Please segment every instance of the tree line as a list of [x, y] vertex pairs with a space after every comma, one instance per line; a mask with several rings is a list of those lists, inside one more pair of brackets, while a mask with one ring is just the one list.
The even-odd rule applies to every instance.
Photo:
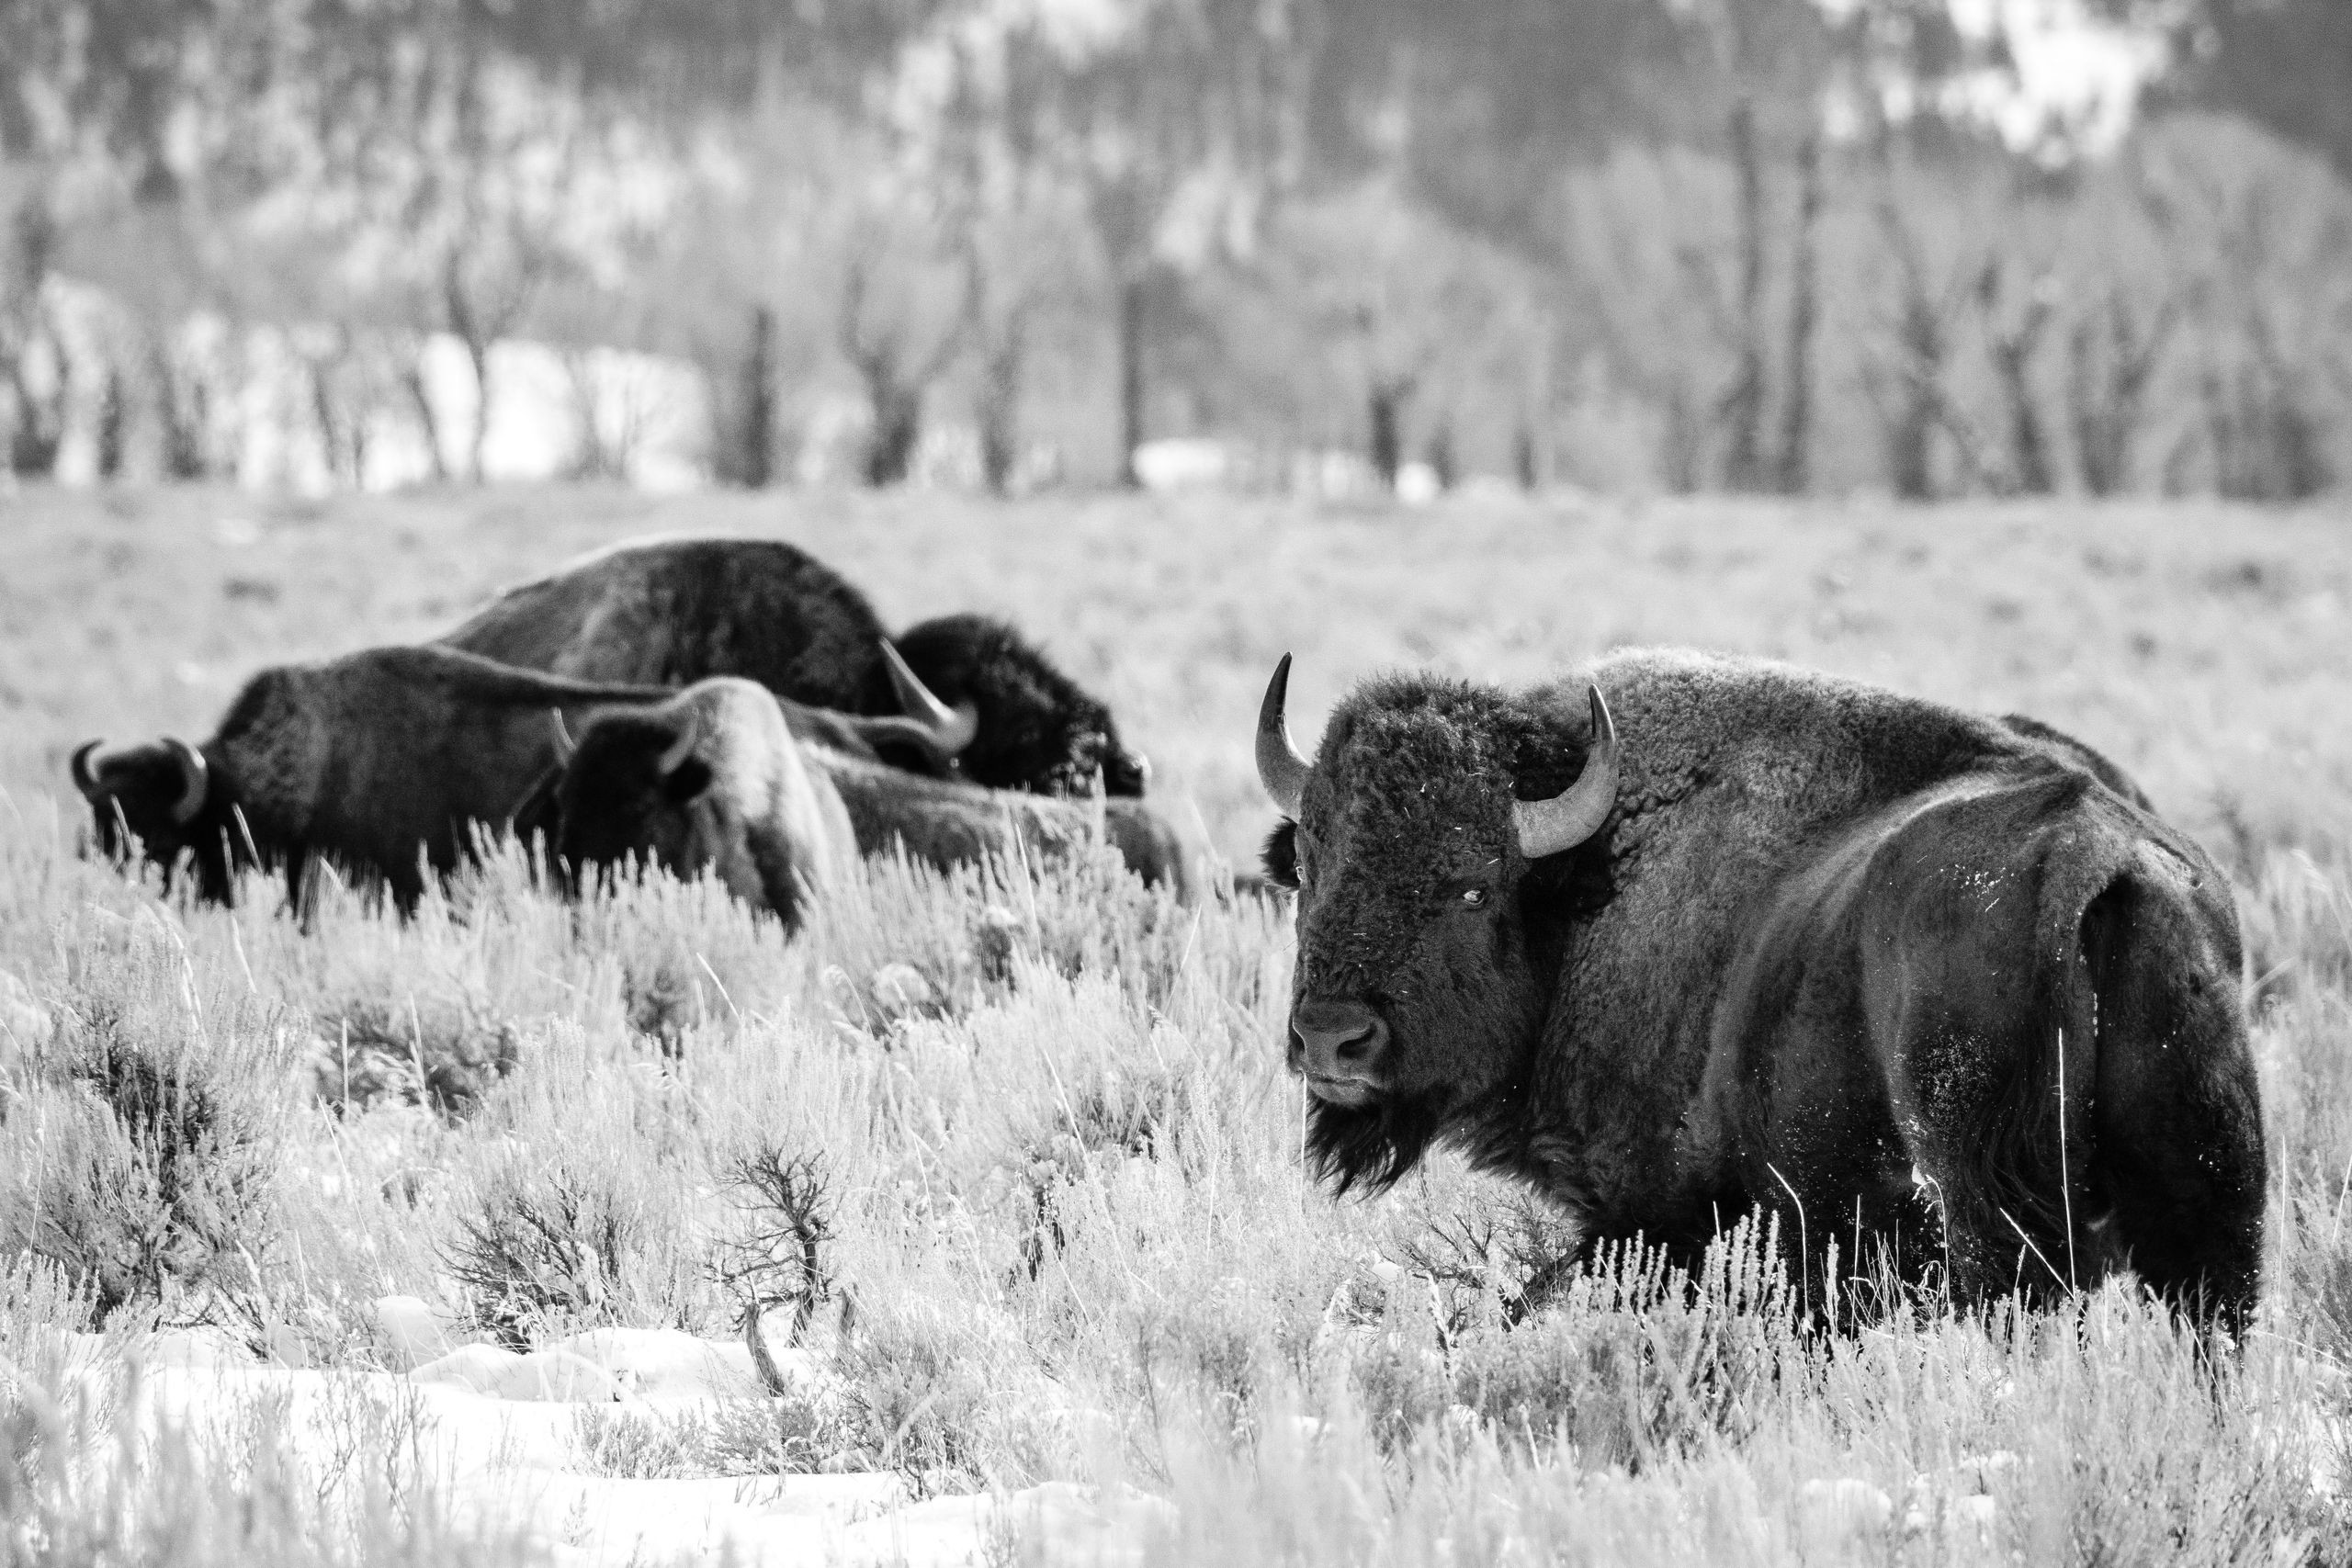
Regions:
[[[308, 434], [332, 474], [358, 483], [386, 429], [407, 428], [442, 478], [481, 477], [505, 342], [547, 344], [567, 369], [582, 475], [618, 473], [647, 422], [598, 368], [610, 349], [641, 350], [697, 367], [708, 472], [735, 485], [781, 483], [833, 445], [864, 483], [899, 483], [950, 428], [967, 439], [974, 480], [1002, 491], [1072, 474], [1133, 481], [1148, 438], [1213, 436], [1264, 482], [1283, 482], [1298, 453], [1352, 451], [1374, 483], [1487, 475], [1523, 484], [1800, 493], [1880, 485], [1904, 497], [2158, 491], [2287, 501], [2328, 489], [2352, 461], [2352, 281], [2340, 263], [2352, 227], [2341, 118], [2312, 82], [2345, 36], [2325, 4], [2165, 9], [2182, 62], [2120, 145], [2083, 120], [1997, 135], [1970, 106], [2013, 68], [2003, 37], [1962, 33], [1939, 0], [1877, 0], [1832, 14], [1800, 0], [1162, 0], [1021, 8], [912, 0], [877, 6], [258, 0], [0, 0], [0, 409], [12, 472], [51, 473], [75, 419], [94, 433], [96, 471], [196, 479], [229, 467], [252, 329], [269, 326], [299, 368]], [[429, 355], [454, 343], [471, 385], [459, 407], [428, 388]]]

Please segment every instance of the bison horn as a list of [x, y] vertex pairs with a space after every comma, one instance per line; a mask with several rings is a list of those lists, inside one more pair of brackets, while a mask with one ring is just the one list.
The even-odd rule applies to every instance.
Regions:
[[1287, 680], [1293, 658], [1286, 652], [1278, 663], [1262, 700], [1256, 735], [1255, 756], [1261, 783], [1284, 816], [1295, 818], [1299, 815], [1304, 786], [1311, 766], [1298, 751], [1289, 734], [1285, 715]]
[[885, 664], [903, 710], [933, 734], [934, 746], [944, 758], [958, 756], [976, 738], [978, 726], [977, 708], [967, 700], [949, 707], [922, 683], [892, 644], [886, 640], [879, 643]]
[[576, 743], [570, 732], [560, 707], [550, 707], [549, 714], [554, 748], [559, 761], [568, 764], [576, 750]]
[[677, 771], [694, 752], [699, 741], [702, 729], [700, 708], [689, 707], [686, 712], [686, 721], [675, 739], [660, 758], [657, 764], [658, 773], [665, 778]]
[[95, 800], [103, 793], [103, 786], [96, 777], [90, 765], [90, 758], [103, 747], [103, 739], [86, 741], [72, 754], [69, 770], [72, 781], [77, 789], [86, 799]]
[[209, 769], [205, 759], [197, 749], [177, 737], [165, 736], [162, 743], [173, 755], [183, 776], [183, 793], [171, 809], [175, 823], [186, 824], [204, 807], [209, 787]]
[[1620, 750], [1612, 718], [1598, 685], [1589, 687], [1591, 740], [1581, 776], [1563, 794], [1544, 801], [1513, 803], [1513, 815], [1522, 853], [1530, 861], [1558, 853], [1587, 840], [1599, 830], [1613, 807], [1619, 773]]

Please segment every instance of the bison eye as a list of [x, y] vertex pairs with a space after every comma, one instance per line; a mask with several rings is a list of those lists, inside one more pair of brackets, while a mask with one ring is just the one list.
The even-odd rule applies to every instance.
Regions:
[[1483, 908], [1488, 897], [1488, 890], [1482, 886], [1472, 886], [1463, 890], [1460, 896], [1460, 901], [1464, 907], [1473, 908]]

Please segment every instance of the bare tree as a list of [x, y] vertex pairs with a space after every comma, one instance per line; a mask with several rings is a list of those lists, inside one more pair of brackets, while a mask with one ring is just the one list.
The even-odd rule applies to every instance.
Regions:
[[1169, 299], [1199, 281], [1213, 258], [1227, 253], [1227, 239], [1265, 189], [1293, 180], [1304, 160], [1306, 105], [1322, 21], [1322, 7], [1306, 0], [1259, 0], [1246, 6], [1204, 6], [1190, 0], [1141, 0], [1121, 7], [1116, 35], [1055, 73], [1055, 135], [1077, 150], [1071, 163], [1111, 281], [1121, 483], [1136, 486], [1135, 453], [1145, 438], [1149, 389], [1147, 359], [1155, 327]]
[[2215, 491], [2226, 498], [2265, 502], [2301, 501], [2323, 491], [2335, 477], [2319, 422], [2312, 411], [2313, 397], [2301, 371], [2286, 357], [2259, 311], [2249, 311], [2233, 364], [2210, 348], [2200, 369], [2199, 387], [2211, 453]]
[[2069, 328], [2067, 359], [2068, 413], [2084, 488], [2095, 497], [2119, 494], [2131, 482], [2134, 445], [2146, 418], [2150, 384], [2180, 317], [2177, 299], [2167, 296], [2150, 308], [2138, 304], [2120, 280], [2108, 279], [2095, 306], [2076, 316]]
[[476, 396], [467, 443], [467, 478], [476, 485], [484, 482], [487, 444], [495, 394], [492, 374], [494, 347], [517, 329], [538, 291], [555, 271], [556, 256], [535, 220], [514, 213], [492, 213], [469, 199], [466, 212], [443, 255], [439, 282], [444, 323], [462, 346], [474, 378]]
[[765, 489], [775, 478], [777, 435], [775, 343], [776, 324], [774, 310], [763, 301], [752, 306], [740, 357], [726, 371], [709, 370], [713, 424], [712, 468], [720, 482], [749, 489]]
[[211, 409], [209, 389], [200, 370], [185, 363], [171, 343], [168, 328], [158, 328], [151, 337], [149, 347], [150, 379], [160, 442], [160, 466], [164, 478], [176, 482], [205, 479], [212, 469], [208, 437]]
[[446, 482], [450, 477], [439, 417], [424, 370], [424, 344], [421, 335], [412, 332], [402, 334], [402, 349], [399, 355], [398, 386], [416, 424], [425, 454], [429, 476], [435, 483]]
[[839, 348], [863, 384], [871, 421], [860, 465], [865, 483], [877, 488], [902, 482], [909, 475], [922, 434], [924, 404], [930, 388], [961, 352], [971, 317], [966, 305], [930, 314], [944, 317], [944, 323], [926, 322], [919, 300], [885, 301], [877, 298], [876, 276], [889, 259], [869, 238], [854, 243], [846, 260], [838, 321]]
[[1132, 489], [1139, 484], [1134, 456], [1146, 438], [1146, 357], [1152, 297], [1169, 282], [1168, 268], [1155, 243], [1160, 219], [1173, 186], [1175, 172], [1157, 154], [1133, 146], [1126, 138], [1105, 136], [1090, 164], [1089, 211], [1110, 268], [1114, 297], [1114, 349], [1118, 411], [1119, 483]]
[[[993, 310], [981, 302], [975, 305], [978, 386], [975, 398], [983, 479], [991, 493], [1003, 496], [1010, 490], [1019, 458], [1020, 409], [1027, 365], [1030, 323], [1036, 302], [1018, 296]], [[974, 259], [975, 298], [984, 298], [989, 290], [983, 262]]]
[[1797, 151], [1798, 203], [1791, 258], [1791, 297], [1785, 372], [1786, 379], [1774, 483], [1781, 494], [1799, 495], [1809, 487], [1815, 344], [1820, 318], [1818, 231], [1825, 201], [1820, 136], [1816, 128], [1803, 138]]
[[1876, 204], [1883, 254], [1894, 264], [1893, 316], [1879, 324], [1883, 342], [1865, 345], [1862, 374], [1865, 389], [1879, 421], [1889, 480], [1897, 495], [1907, 500], [1933, 500], [1939, 491], [1936, 457], [1939, 433], [1949, 440], [1959, 466], [1963, 488], [1981, 468], [1972, 430], [1951, 399], [1948, 386], [1956, 321], [1976, 282], [1973, 276], [1939, 279], [1920, 238], [1904, 216], [1891, 173]]
[[120, 367], [109, 360], [103, 375], [96, 422], [96, 469], [100, 479], [111, 481], [122, 476], [130, 416], [130, 390]]
[[1725, 431], [1724, 473], [1725, 485], [1737, 491], [1764, 489], [1765, 472], [1762, 442], [1768, 389], [1763, 330], [1766, 255], [1764, 177], [1753, 93], [1743, 86], [1736, 90], [1729, 118], [1730, 141], [1739, 193], [1737, 269], [1735, 301], [1728, 325], [1733, 346], [1734, 372], [1717, 404], [1716, 416]]
[[38, 186], [22, 195], [9, 214], [5, 256], [0, 256], [0, 372], [9, 401], [8, 466], [10, 473], [28, 478], [46, 477], [54, 469], [62, 443], [72, 389], [71, 368], [51, 319], [46, 292], [60, 232], [46, 190]]
[[970, 203], [965, 234], [967, 332], [975, 364], [971, 395], [984, 480], [992, 493], [1004, 494], [1013, 483], [1022, 445], [1022, 405], [1027, 393], [1034, 342], [1057, 300], [1081, 295], [1085, 280], [1070, 259], [1084, 232], [1084, 220], [1042, 161], [1019, 150], [1016, 138], [999, 136], [984, 148], [967, 185]]
[[2005, 308], [2007, 263], [1998, 255], [1988, 257], [1977, 281], [1976, 299], [1984, 320], [1987, 350], [2002, 402], [2008, 450], [2007, 488], [2018, 494], [2046, 495], [2056, 488], [2052, 453], [2033, 375], [2041, 344], [2055, 316], [2058, 294], [2054, 271], [2038, 267], [2028, 280], [2021, 306], [2013, 313]]
[[1394, 488], [1411, 440], [1408, 425], [1415, 400], [1442, 368], [1446, 390], [1456, 389], [1467, 367], [1501, 357], [1491, 351], [1498, 317], [1526, 324], [1543, 319], [1517, 297], [1532, 291], [1530, 281], [1508, 259], [1453, 230], [1407, 192], [1396, 176], [1379, 176], [1318, 202], [1295, 204], [1273, 225], [1260, 274], [1302, 335], [1302, 344], [1334, 378], [1336, 391], [1363, 411], [1364, 454], [1384, 487]]
[[298, 334], [293, 344], [308, 383], [309, 400], [323, 463], [329, 476], [356, 489], [364, 475], [367, 442], [367, 411], [348, 397], [343, 385], [355, 347], [348, 323], [337, 322], [323, 330]]

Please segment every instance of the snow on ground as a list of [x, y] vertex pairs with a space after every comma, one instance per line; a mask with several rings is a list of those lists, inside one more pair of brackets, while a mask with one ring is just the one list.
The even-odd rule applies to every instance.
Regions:
[[[914, 1496], [899, 1474], [884, 1472], [644, 1480], [595, 1473], [580, 1437], [583, 1412], [597, 1406], [657, 1421], [763, 1394], [747, 1347], [673, 1331], [606, 1329], [585, 1333], [525, 1355], [478, 1343], [444, 1351], [424, 1303], [390, 1297], [378, 1303], [379, 1336], [388, 1362], [424, 1350], [443, 1350], [406, 1371], [331, 1371], [257, 1363], [223, 1334], [202, 1330], [156, 1334], [131, 1349], [141, 1424], [229, 1440], [260, 1417], [275, 1422], [296, 1450], [323, 1472], [351, 1464], [353, 1454], [392, 1448], [408, 1454], [461, 1525], [528, 1534], [564, 1564], [619, 1564], [731, 1555], [741, 1565], [904, 1563], [918, 1568], [1021, 1560], [1110, 1567], [1141, 1562], [1148, 1538], [1172, 1524], [1170, 1505], [1136, 1491], [1055, 1482], [1006, 1495]], [[822, 1396], [825, 1373], [806, 1353], [779, 1349], [774, 1359], [795, 1391]], [[112, 1375], [98, 1336], [83, 1336], [85, 1377]]]

